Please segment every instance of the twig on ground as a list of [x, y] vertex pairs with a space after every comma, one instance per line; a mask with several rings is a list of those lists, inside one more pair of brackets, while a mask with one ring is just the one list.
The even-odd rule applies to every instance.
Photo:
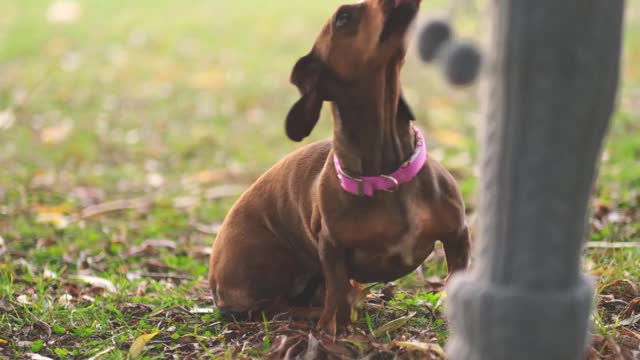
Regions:
[[81, 211], [80, 216], [82, 218], [88, 218], [110, 212], [126, 210], [130, 210], [141, 209], [151, 206], [153, 204], [153, 200], [146, 198], [135, 198], [133, 199], [124, 199], [111, 201], [95, 205], [89, 206]]
[[110, 347], [98, 353], [92, 357], [87, 360], [96, 360], [104, 355], [105, 355], [115, 349], [115, 347]]
[[586, 247], [589, 248], [610, 248], [614, 249], [625, 248], [640, 248], [640, 242], [587, 242]]
[[142, 273], [141, 276], [143, 277], [147, 277], [155, 279], [162, 279], [183, 280], [195, 280], [195, 277], [185, 275], [158, 273], [149, 272], [145, 273]]
[[217, 235], [220, 229], [220, 224], [214, 223], [216, 224], [206, 224], [195, 222], [194, 221], [191, 225], [195, 230], [206, 235]]

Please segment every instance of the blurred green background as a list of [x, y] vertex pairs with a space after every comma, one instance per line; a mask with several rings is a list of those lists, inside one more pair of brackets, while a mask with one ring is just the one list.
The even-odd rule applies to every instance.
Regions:
[[[285, 138], [283, 122], [290, 105], [296, 100], [297, 91], [288, 81], [290, 70], [297, 59], [309, 51], [319, 30], [341, 1], [248, 1], [236, 2], [214, 1], [80, 1], [72, 20], [51, 22], [50, 2], [34, 0], [0, 4], [1, 48], [0, 108], [13, 110], [16, 120], [13, 126], [0, 132], [2, 147], [0, 161], [12, 170], [1, 175], [2, 181], [14, 185], [28, 183], [36, 174], [54, 172], [56, 178], [68, 174], [69, 178], [55, 184], [71, 188], [76, 185], [97, 185], [109, 192], [144, 192], [149, 190], [145, 181], [150, 163], [166, 180], [163, 191], [184, 191], [179, 178], [205, 170], [232, 167], [251, 179], [297, 146]], [[407, 94], [423, 125], [431, 125], [441, 136], [431, 137], [432, 142], [443, 142], [445, 146], [433, 146], [432, 152], [441, 159], [449, 155], [455, 168], [470, 169], [476, 148], [467, 140], [472, 139], [477, 107], [474, 90], [455, 91], [445, 85], [436, 69], [419, 64], [411, 51], [403, 77]], [[479, 23], [471, 18], [461, 18], [459, 24], [466, 34], [479, 34]], [[330, 122], [325, 111], [325, 118], [313, 135], [313, 140], [330, 136]], [[439, 1], [443, 11], [445, 2]]]
[[[54, 183], [68, 189], [78, 185], [97, 185], [109, 192], [148, 192], [150, 172], [164, 177], [163, 190], [181, 192], [180, 178], [200, 171], [232, 167], [236, 172], [248, 174], [247, 181], [297, 146], [283, 137], [283, 119], [298, 93], [288, 82], [289, 72], [296, 59], [308, 52], [320, 27], [341, 2], [330, 0], [301, 2], [287, 1], [144, 1], [127, 2], [91, 0], [57, 4], [76, 4], [56, 7], [54, 2], [39, 0], [0, 3], [0, 109], [4, 110], [0, 136], [0, 163], [6, 170], [0, 177], [6, 188], [27, 184], [37, 175], [50, 175]], [[432, 154], [455, 170], [464, 184], [465, 195], [472, 197], [473, 161], [477, 154], [473, 129], [480, 122], [476, 89], [455, 90], [445, 85], [437, 68], [420, 64], [411, 51], [403, 76], [404, 88], [422, 126], [428, 127]], [[604, 166], [605, 178], [626, 186], [640, 186], [640, 167], [607, 165], [611, 162], [638, 161], [634, 151], [640, 144], [615, 135], [629, 134], [638, 111], [637, 96], [640, 73], [640, 41], [637, 3], [629, 2], [623, 88], [616, 128]], [[455, 24], [461, 36], [484, 41], [486, 11], [483, 2], [467, 1], [458, 9]], [[425, 2], [421, 17], [445, 13], [450, 6], [446, 0]], [[312, 139], [326, 138], [331, 133], [327, 113]]]
[[[98, 349], [112, 331], [122, 335], [115, 343], [130, 343], [134, 336], [153, 330], [154, 326], [130, 325], [128, 315], [109, 310], [111, 305], [130, 300], [169, 309], [177, 304], [206, 305], [207, 252], [218, 226], [239, 192], [277, 160], [301, 145], [290, 142], [284, 134], [284, 117], [298, 94], [287, 78], [295, 61], [309, 51], [320, 28], [342, 0], [303, 1], [139, 0], [134, 1], [92, 0], [73, 1], [17, 0], [0, 2], [0, 295], [14, 311], [0, 316], [0, 338], [11, 340], [11, 351], [19, 351], [15, 334], [33, 319], [64, 324], [58, 335], [73, 334], [65, 307], [49, 312], [43, 302], [53, 302], [68, 291], [69, 277], [88, 272], [115, 283], [120, 297], [101, 299], [88, 305], [79, 300], [77, 311], [86, 313], [86, 319], [74, 324], [92, 331], [73, 345], [48, 345], [48, 354], [77, 355], [83, 345]], [[640, 241], [640, 2], [628, 1], [623, 77], [618, 108], [601, 166], [601, 174], [594, 197], [593, 240], [629, 242]], [[445, 83], [438, 68], [418, 62], [412, 46], [403, 75], [404, 91], [426, 133], [430, 153], [452, 171], [461, 184], [471, 219], [474, 219], [477, 146], [475, 134], [481, 120], [476, 87], [455, 90]], [[601, 284], [619, 278], [640, 279], [638, 248], [618, 250], [589, 250], [585, 268], [600, 277]], [[469, 0], [457, 8], [454, 23], [460, 35], [484, 43], [487, 17], [486, 2]], [[451, 5], [447, 0], [424, 1], [420, 19], [447, 12]], [[330, 136], [331, 123], [326, 112], [308, 142]], [[149, 273], [179, 273], [188, 280], [169, 286]], [[105, 325], [98, 330], [94, 322], [106, 317], [121, 319], [128, 326]], [[27, 311], [14, 309], [22, 294], [35, 306]], [[427, 269], [427, 275], [442, 276], [442, 264]], [[92, 289], [80, 287], [78, 297]], [[139, 292], [141, 282], [146, 282], [145, 291]], [[166, 238], [168, 243], [148, 242]], [[193, 324], [184, 324], [192, 332]]]

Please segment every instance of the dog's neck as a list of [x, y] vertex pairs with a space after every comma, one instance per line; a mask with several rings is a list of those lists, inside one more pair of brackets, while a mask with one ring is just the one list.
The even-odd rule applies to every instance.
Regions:
[[334, 119], [334, 125], [333, 148], [347, 173], [354, 176], [376, 176], [393, 172], [409, 159], [414, 149], [414, 140], [409, 119], [398, 119], [397, 114], [398, 103], [400, 94], [399, 66], [394, 66], [379, 74], [375, 74], [366, 82], [348, 91], [352, 96], [344, 97], [332, 102], [332, 111]]

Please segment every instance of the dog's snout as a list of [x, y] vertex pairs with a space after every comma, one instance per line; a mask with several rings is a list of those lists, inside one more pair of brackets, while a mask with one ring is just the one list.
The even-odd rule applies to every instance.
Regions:
[[219, 314], [222, 319], [228, 321], [241, 320], [248, 315], [245, 313], [247, 312], [239, 311], [232, 306], [225, 303], [216, 293], [218, 291], [212, 291], [213, 303]]
[[246, 311], [235, 311], [230, 307], [223, 306], [221, 307], [216, 306], [222, 320], [229, 321], [246, 321], [251, 319], [251, 313]]

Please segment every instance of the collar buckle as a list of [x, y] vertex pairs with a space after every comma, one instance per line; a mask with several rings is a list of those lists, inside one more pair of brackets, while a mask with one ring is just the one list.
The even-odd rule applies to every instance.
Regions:
[[364, 190], [364, 182], [362, 178], [358, 178], [350, 176], [345, 172], [343, 171], [337, 175], [340, 180], [342, 180], [344, 176], [346, 178], [357, 183], [358, 185], [358, 193], [354, 195], [361, 197], [365, 195]]
[[384, 191], [392, 193], [397, 191], [399, 189], [399, 185], [400, 185], [397, 179], [392, 176], [388, 175], [379, 175], [382, 177], [393, 182], [394, 183], [394, 187], [390, 189], [385, 189]]

